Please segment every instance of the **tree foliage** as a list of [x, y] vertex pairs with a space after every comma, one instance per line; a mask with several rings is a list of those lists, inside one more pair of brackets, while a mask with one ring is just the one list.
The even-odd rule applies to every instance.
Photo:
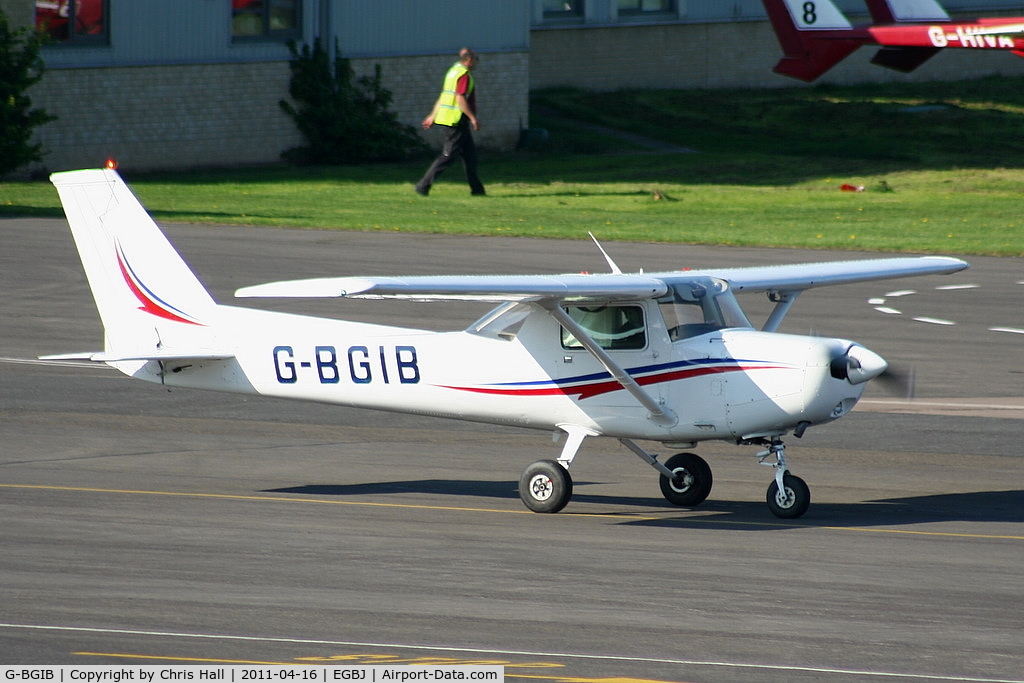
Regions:
[[282, 155], [288, 161], [319, 164], [346, 164], [404, 160], [423, 151], [427, 147], [413, 127], [399, 122], [395, 114], [388, 111], [393, 95], [381, 85], [381, 66], [376, 64], [374, 77], [363, 76], [357, 78], [347, 59], [337, 56], [332, 64], [327, 53], [317, 39], [311, 47], [305, 44], [300, 49], [293, 40], [288, 44], [293, 57], [290, 63], [291, 77], [289, 93], [295, 105], [285, 100], [280, 101], [281, 108], [292, 117], [306, 141], [306, 146], [290, 149]]
[[41, 161], [43, 154], [41, 144], [31, 143], [32, 129], [55, 119], [44, 110], [32, 108], [31, 100], [27, 94], [28, 89], [42, 78], [45, 66], [40, 54], [41, 41], [35, 32], [27, 28], [12, 30], [4, 12], [0, 8], [0, 176], [10, 173], [24, 165], [34, 161]]

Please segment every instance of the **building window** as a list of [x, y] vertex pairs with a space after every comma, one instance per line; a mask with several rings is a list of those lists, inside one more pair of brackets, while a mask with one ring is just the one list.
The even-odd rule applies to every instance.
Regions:
[[543, 18], [578, 17], [584, 16], [584, 0], [543, 0]]
[[53, 41], [59, 43], [96, 43], [107, 44], [109, 40], [108, 11], [107, 0], [35, 0], [35, 23], [38, 31]]
[[621, 15], [632, 15], [654, 13], [665, 13], [674, 11], [675, 7], [675, 0], [618, 0], [618, 13]]
[[236, 39], [286, 39], [299, 37], [300, 13], [300, 0], [232, 0], [232, 36]]

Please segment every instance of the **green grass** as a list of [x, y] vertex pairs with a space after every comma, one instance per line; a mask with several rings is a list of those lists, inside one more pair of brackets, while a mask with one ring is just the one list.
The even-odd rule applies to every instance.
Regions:
[[[590, 230], [603, 240], [621, 240], [1024, 256], [1024, 78], [991, 78], [968, 82], [756, 90], [591, 92], [561, 90], [535, 93], [531, 125], [549, 130], [549, 142], [540, 150], [506, 154], [484, 153], [481, 171], [490, 196], [470, 198], [459, 167], [449, 171], [427, 199], [414, 194], [411, 187], [428, 162], [358, 167], [248, 169], [200, 173], [136, 174], [125, 168], [125, 177], [157, 220], [363, 230], [585, 238]], [[55, 191], [47, 182], [0, 183], [0, 216], [61, 216]], [[599, 126], [697, 150], [688, 154], [654, 153]], [[842, 192], [843, 184], [865, 187], [863, 192]]]

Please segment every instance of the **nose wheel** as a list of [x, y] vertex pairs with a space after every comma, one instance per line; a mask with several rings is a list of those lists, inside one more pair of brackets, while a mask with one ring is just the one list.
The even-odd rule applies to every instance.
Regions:
[[[770, 511], [777, 517], [785, 519], [797, 519], [807, 512], [810, 504], [810, 494], [808, 485], [799, 477], [790, 473], [787, 468], [784, 453], [785, 447], [781, 440], [775, 439], [770, 444], [769, 449], [760, 453], [760, 464], [773, 467], [775, 471], [775, 478], [768, 488], [766, 496], [766, 501]], [[767, 459], [774, 456], [776, 462], [766, 462]]]
[[767, 504], [771, 512], [777, 517], [787, 519], [793, 519], [802, 516], [810, 506], [810, 495], [808, 485], [800, 478], [787, 472], [782, 476], [783, 482], [781, 489], [777, 482], [773, 481], [768, 488], [766, 498]]

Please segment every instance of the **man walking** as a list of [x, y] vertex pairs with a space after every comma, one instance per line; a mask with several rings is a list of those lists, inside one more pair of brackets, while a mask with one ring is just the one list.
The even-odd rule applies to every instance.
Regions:
[[459, 54], [459, 59], [446, 73], [442, 91], [431, 112], [420, 125], [426, 130], [437, 124], [443, 128], [444, 138], [441, 152], [415, 187], [416, 193], [426, 196], [438, 176], [461, 156], [466, 171], [466, 176], [472, 195], [486, 195], [485, 189], [477, 174], [477, 156], [472, 131], [479, 130], [479, 122], [476, 115], [475, 84], [472, 73], [478, 62], [478, 55], [471, 48], [463, 48]]

